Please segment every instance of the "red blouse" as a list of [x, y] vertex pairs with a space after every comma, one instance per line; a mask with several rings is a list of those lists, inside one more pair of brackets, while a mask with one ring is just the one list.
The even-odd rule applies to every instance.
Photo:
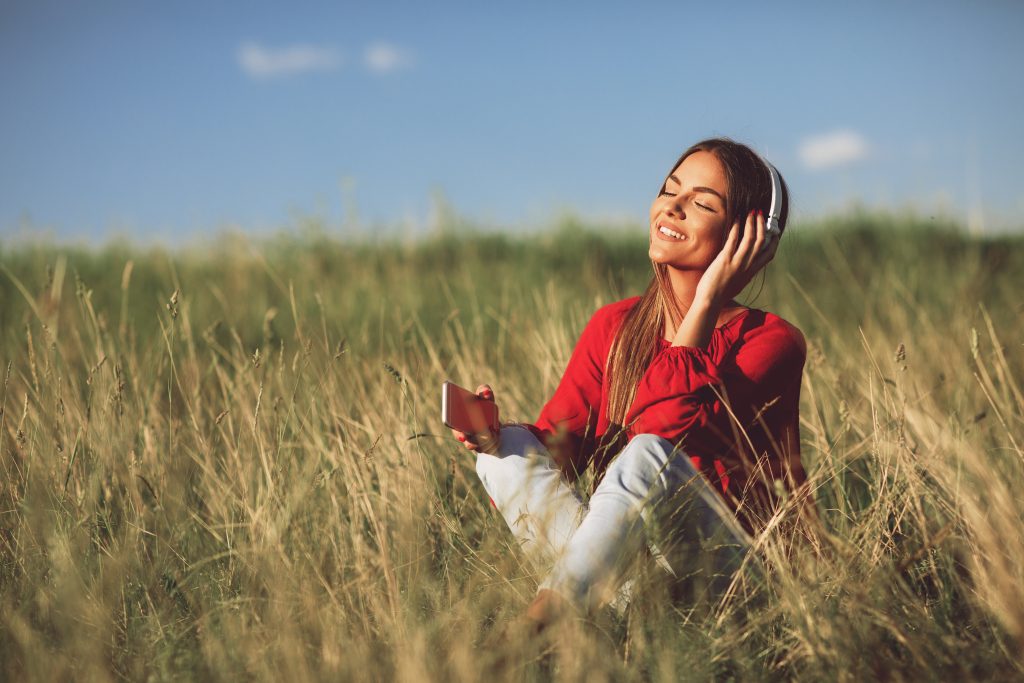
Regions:
[[[641, 433], [657, 434], [679, 445], [719, 491], [748, 527], [754, 528], [764, 522], [762, 504], [772, 502], [780, 485], [790, 489], [805, 481], [799, 450], [798, 406], [806, 346], [800, 330], [774, 314], [757, 309], [747, 309], [714, 331], [707, 348], [676, 346], [661, 338], [656, 354], [641, 380], [626, 419], [628, 438]], [[535, 425], [526, 425], [549, 448], [570, 477], [592, 465], [600, 473], [624, 442], [613, 438], [622, 431], [609, 423], [607, 412], [609, 381], [604, 369], [615, 333], [639, 297], [634, 297], [599, 308], [584, 329], [554, 396], [545, 404]]]

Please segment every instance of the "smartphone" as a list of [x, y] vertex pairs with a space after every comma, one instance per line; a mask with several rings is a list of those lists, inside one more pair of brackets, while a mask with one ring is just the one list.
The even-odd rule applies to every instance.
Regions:
[[450, 428], [469, 434], [482, 434], [497, 433], [499, 429], [499, 421], [498, 408], [494, 401], [485, 399], [456, 384], [446, 380], [442, 386], [442, 419], [444, 424]]

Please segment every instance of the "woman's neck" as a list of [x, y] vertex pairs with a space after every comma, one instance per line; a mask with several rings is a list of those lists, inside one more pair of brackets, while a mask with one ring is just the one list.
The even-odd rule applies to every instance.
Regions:
[[695, 297], [697, 286], [703, 273], [701, 271], [685, 270], [681, 270], [670, 267], [667, 270], [671, 287], [681, 314], [685, 315], [688, 309], [690, 308]]
[[[686, 316], [693, 304], [696, 294], [697, 286], [703, 274], [703, 271], [681, 270], [669, 267], [667, 271], [671, 288], [677, 304], [679, 314], [682, 318], [673, 322], [670, 315], [666, 315], [665, 330], [665, 338], [671, 342], [675, 336], [682, 321]], [[721, 326], [740, 313], [744, 307], [733, 299], [721, 305], [716, 315], [713, 327]]]

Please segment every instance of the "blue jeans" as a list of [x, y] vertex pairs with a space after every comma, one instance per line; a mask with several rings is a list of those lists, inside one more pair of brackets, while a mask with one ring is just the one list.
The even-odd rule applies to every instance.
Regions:
[[545, 576], [539, 587], [553, 590], [583, 610], [591, 609], [612, 600], [622, 583], [631, 562], [649, 546], [657, 562], [679, 578], [702, 573], [702, 584], [719, 591], [731, 578], [751, 544], [751, 539], [721, 498], [683, 452], [661, 437], [649, 434], [635, 435], [612, 461], [587, 505], [582, 501], [557, 468], [545, 447], [524, 427], [513, 425], [502, 428], [498, 454], [478, 453], [476, 470], [482, 483], [526, 553]]

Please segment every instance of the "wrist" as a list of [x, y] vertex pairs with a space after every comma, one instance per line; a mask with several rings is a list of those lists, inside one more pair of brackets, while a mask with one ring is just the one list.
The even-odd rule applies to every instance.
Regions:
[[686, 346], [703, 348], [710, 340], [711, 334], [716, 325], [722, 305], [716, 297], [699, 296], [695, 298], [688, 309], [677, 331], [672, 343], [673, 346]]
[[691, 305], [690, 310], [697, 309], [697, 312], [704, 313], [710, 311], [719, 312], [730, 298], [722, 294], [711, 292], [698, 292]]

